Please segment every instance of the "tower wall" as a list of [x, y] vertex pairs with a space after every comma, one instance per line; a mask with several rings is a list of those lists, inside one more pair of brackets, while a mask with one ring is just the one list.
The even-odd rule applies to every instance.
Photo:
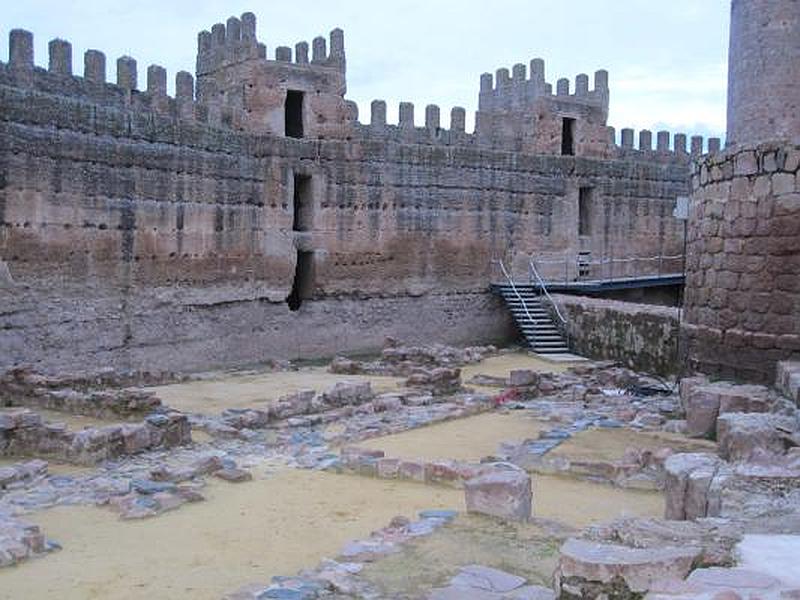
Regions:
[[800, 3], [796, 0], [732, 0], [728, 108], [728, 149], [697, 160], [694, 167], [688, 237], [684, 332], [689, 368], [710, 374], [765, 382], [774, 381], [776, 361], [800, 357], [800, 145]]
[[732, 0], [731, 7], [727, 131], [728, 145], [744, 145], [777, 140], [800, 141], [800, 2], [796, 0]]

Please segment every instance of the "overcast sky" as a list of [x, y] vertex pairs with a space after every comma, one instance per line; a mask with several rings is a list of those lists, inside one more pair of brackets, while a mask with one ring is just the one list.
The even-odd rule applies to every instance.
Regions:
[[[470, 115], [476, 109], [480, 74], [539, 57], [546, 61], [547, 81], [574, 76], [604, 68], [610, 72], [611, 106], [609, 125], [720, 136], [724, 134], [729, 0], [395, 0], [335, 0], [275, 1], [145, 0], [118, 2], [111, 0], [26, 0], [4, 3], [0, 31], [5, 41], [9, 30], [18, 26], [34, 32], [37, 65], [47, 66], [47, 41], [57, 36], [72, 42], [75, 73], [82, 74], [82, 53], [89, 48], [103, 50], [109, 58], [109, 79], [113, 79], [113, 60], [128, 53], [139, 61], [139, 88], [144, 88], [146, 67], [155, 63], [167, 67], [171, 90], [177, 70], [194, 71], [197, 32], [248, 10], [258, 15], [258, 39], [265, 44], [272, 59], [276, 47], [327, 34], [334, 27], [344, 28], [348, 71], [348, 97], [359, 104], [361, 121], [369, 121], [369, 103], [376, 97], [388, 101], [390, 123], [395, 119], [399, 100], [415, 102], [417, 124], [423, 123], [425, 104], [439, 104], [445, 126], [449, 125], [449, 108], [460, 104]], [[2, 43], [1, 60], [7, 61], [7, 43]]]

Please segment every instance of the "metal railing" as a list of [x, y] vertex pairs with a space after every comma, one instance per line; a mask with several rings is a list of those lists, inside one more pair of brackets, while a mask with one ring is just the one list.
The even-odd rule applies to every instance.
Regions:
[[543, 279], [541, 277], [536, 268], [534, 259], [532, 256], [529, 262], [529, 274], [531, 282], [537, 284], [543, 294], [558, 317], [562, 324], [566, 325], [567, 321], [560, 311], [556, 303], [550, 294]]
[[[506, 269], [502, 259], [494, 261], [499, 265], [502, 272], [515, 295], [520, 302], [524, 310], [526, 316], [531, 324], [533, 324], [534, 320], [528, 309], [526, 302], [520, 294], [511, 276]], [[531, 335], [535, 338], [535, 332], [531, 331]]]
[[562, 258], [531, 258], [531, 264], [542, 281], [553, 284], [557, 282], [570, 283], [585, 281], [615, 281], [639, 277], [653, 277], [683, 272], [683, 254], [643, 257], [603, 258], [592, 260], [588, 254], [583, 255], [579, 254], [567, 254]]

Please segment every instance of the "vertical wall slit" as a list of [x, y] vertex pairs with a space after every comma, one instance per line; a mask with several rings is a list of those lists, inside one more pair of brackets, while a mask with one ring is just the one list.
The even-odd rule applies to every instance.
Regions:
[[285, 137], [300, 138], [304, 137], [303, 122], [303, 104], [304, 96], [303, 92], [294, 90], [288, 90], [285, 103]]
[[313, 251], [308, 251], [298, 250], [294, 279], [292, 289], [286, 301], [291, 311], [297, 311], [305, 300], [312, 298], [314, 283], [314, 255]]
[[[294, 178], [292, 231], [300, 233], [313, 231], [314, 209], [313, 192], [311, 176], [295, 173]], [[292, 288], [290, 293], [286, 300], [290, 310], [295, 311], [299, 309], [303, 301], [312, 298], [314, 286], [314, 252], [310, 250], [297, 249], [295, 273]], [[303, 236], [298, 236], [299, 248], [304, 243]]]
[[562, 118], [562, 144], [561, 155], [575, 155], [574, 139], [575, 131], [575, 118]]

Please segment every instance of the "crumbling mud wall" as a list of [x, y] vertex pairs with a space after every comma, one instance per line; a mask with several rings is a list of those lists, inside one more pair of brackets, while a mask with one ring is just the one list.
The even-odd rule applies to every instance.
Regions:
[[[501, 342], [514, 335], [508, 314], [488, 291], [494, 259], [502, 257], [511, 268], [524, 269], [531, 254], [560, 256], [586, 250], [613, 256], [679, 253], [682, 230], [671, 216], [676, 196], [687, 193], [689, 158], [703, 147], [696, 137], [687, 152], [685, 138], [660, 132], [655, 150], [648, 132], [641, 132], [639, 149], [633, 147], [633, 131], [625, 130], [621, 148], [613, 142], [609, 127], [600, 153], [598, 137], [607, 99], [607, 74], [595, 78], [595, 91], [581, 75], [575, 94], [530, 86], [543, 122], [570, 113], [577, 119], [591, 107], [592, 122], [576, 131], [577, 155], [552, 154], [552, 143], [511, 152], [498, 137], [463, 132], [463, 110], [453, 109], [450, 130], [440, 127], [438, 107], [426, 107], [424, 128], [414, 125], [413, 105], [404, 104], [399, 125], [386, 124], [385, 103], [373, 102], [370, 124], [359, 123], [357, 107], [343, 99], [345, 62], [341, 30], [332, 31], [330, 54], [319, 37], [309, 61], [307, 46], [298, 45], [294, 62], [288, 47], [277, 48], [274, 61], [252, 35], [255, 24], [250, 15], [200, 34], [197, 91], [190, 73], [177, 74], [175, 98], [166, 94], [166, 72], [155, 64], [148, 68], [146, 90], [137, 90], [137, 62], [128, 56], [116, 61], [116, 83], [106, 82], [105, 55], [92, 49], [84, 57], [84, 77], [73, 76], [71, 46], [61, 39], [51, 42], [48, 70], [35, 66], [31, 34], [13, 30], [8, 64], [0, 64], [0, 367], [29, 364], [42, 372], [98, 368], [189, 370], [252, 363], [272, 358], [315, 357], [380, 349], [385, 337], [454, 344]], [[582, 215], [592, 223], [579, 235], [579, 198], [586, 187], [593, 191]], [[290, 132], [289, 91], [299, 94], [298, 116]], [[497, 100], [481, 108], [501, 120], [507, 104]]]
[[678, 359], [679, 309], [668, 307], [576, 296], [554, 295], [554, 299], [567, 321], [566, 329], [569, 334], [571, 347], [580, 355], [597, 359], [615, 360], [632, 369], [664, 376], [678, 374], [680, 367]]

